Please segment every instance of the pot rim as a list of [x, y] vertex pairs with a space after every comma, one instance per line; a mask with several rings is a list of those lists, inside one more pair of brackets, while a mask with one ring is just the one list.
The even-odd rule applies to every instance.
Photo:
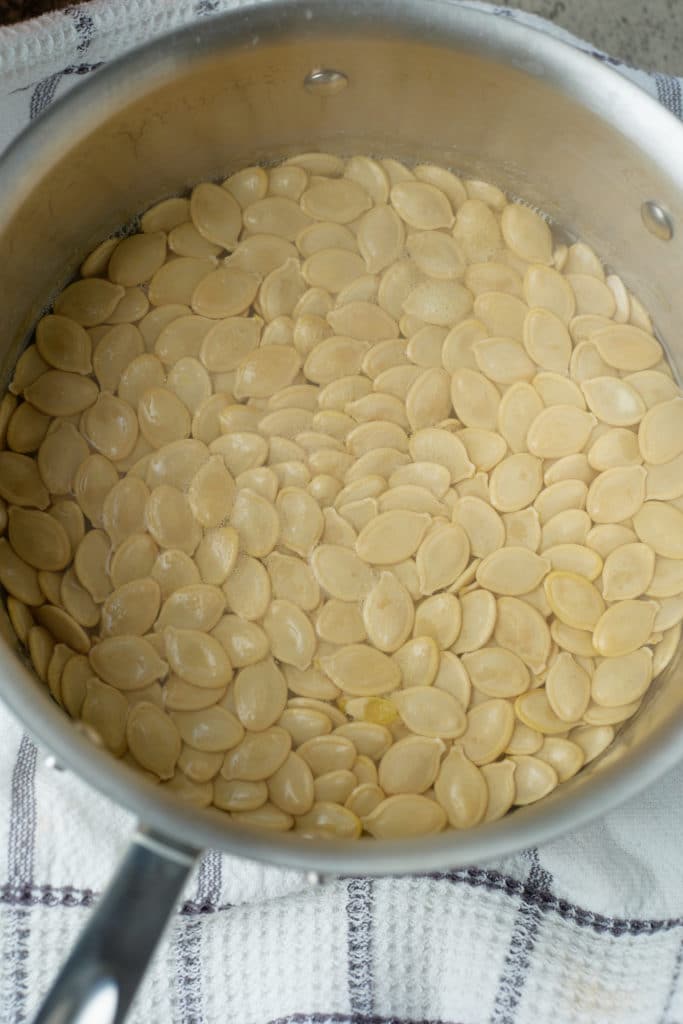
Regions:
[[[0, 675], [0, 697], [39, 742], [54, 753], [56, 759], [109, 798], [135, 814], [164, 841], [208, 847], [292, 868], [342, 874], [387, 874], [433, 872], [508, 855], [525, 846], [541, 844], [584, 825], [641, 791], [683, 758], [683, 707], [631, 754], [627, 764], [616, 762], [582, 783], [580, 775], [568, 796], [562, 788], [536, 805], [518, 810], [495, 823], [464, 832], [451, 831], [411, 840], [313, 843], [290, 834], [267, 833], [231, 827], [224, 812], [191, 809], [137, 775], [134, 770], [97, 747], [62, 712], [16, 650], [8, 650], [8, 664]], [[361, 0], [345, 3], [341, 32], [390, 35], [443, 46], [449, 43], [509, 64], [554, 86], [606, 121], [647, 152], [678, 190], [683, 192], [683, 125], [653, 98], [611, 68], [541, 30], [443, 0], [376, 0], [371, 9]], [[0, 229], [50, 164], [70, 146], [74, 120], [84, 134], [102, 120], [102, 112], [121, 109], [148, 89], [156, 88], [197, 56], [202, 57], [285, 37], [295, 28], [299, 36], [315, 34], [318, 28], [339, 28], [339, 7], [333, 0], [256, 0], [237, 9], [188, 24], [128, 52], [71, 89], [19, 135], [0, 158], [0, 191], [4, 198]]]

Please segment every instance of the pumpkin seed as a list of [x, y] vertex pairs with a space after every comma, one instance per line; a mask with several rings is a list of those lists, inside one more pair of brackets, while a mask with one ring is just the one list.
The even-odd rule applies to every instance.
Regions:
[[637, 598], [646, 592], [651, 593], [650, 586], [655, 570], [655, 554], [648, 545], [640, 543], [629, 543], [619, 547], [608, 555], [604, 563], [602, 587], [605, 600], [612, 601]]
[[84, 327], [70, 318], [57, 315], [48, 315], [41, 318], [36, 328], [36, 349], [48, 365], [58, 370], [83, 374], [89, 374], [92, 369], [91, 355], [92, 345], [90, 337]]
[[636, 701], [629, 704], [611, 708], [602, 707], [596, 704], [591, 704], [584, 715], [584, 721], [590, 725], [613, 725], [622, 723], [634, 715], [640, 706], [641, 701]]
[[303, 836], [314, 839], [356, 839], [360, 836], [362, 829], [362, 824], [356, 815], [346, 808], [334, 803], [316, 802], [308, 813], [299, 816], [296, 820], [296, 830]]
[[362, 819], [363, 826], [373, 837], [381, 839], [391, 839], [430, 835], [440, 832], [446, 824], [446, 815], [441, 807], [434, 801], [418, 794], [401, 794], [391, 796], [379, 803], [371, 813]]
[[396, 689], [401, 683], [401, 672], [397, 663], [382, 652], [364, 644], [351, 644], [333, 653], [320, 658], [320, 665], [323, 670], [341, 690], [354, 696], [366, 696], [379, 695]]
[[464, 754], [476, 765], [481, 766], [495, 761], [505, 750], [512, 736], [515, 720], [514, 712], [510, 703], [500, 699], [492, 699], [479, 704], [467, 713], [467, 728], [462, 740]]
[[681, 475], [683, 468], [683, 453], [668, 462], [655, 466], [650, 464], [646, 465], [647, 472], [646, 487], [646, 498], [664, 500], [678, 498], [683, 494], [683, 481]]
[[460, 244], [469, 262], [482, 262], [489, 259], [502, 248], [503, 241], [497, 218], [484, 202], [477, 198], [468, 199], [458, 209], [456, 221], [453, 231], [453, 235]]
[[465, 272], [465, 265], [462, 253], [458, 244], [455, 239], [448, 235], [434, 231], [419, 231], [409, 234], [406, 246], [408, 254], [422, 272], [429, 277], [445, 280], [450, 280], [462, 278]]
[[313, 805], [315, 796], [313, 778], [310, 767], [297, 753], [289, 752], [283, 763], [268, 780], [268, 794], [273, 804], [286, 813], [298, 815], [307, 813]]
[[543, 410], [543, 403], [538, 393], [531, 385], [524, 382], [516, 382], [508, 389], [502, 399], [498, 408], [498, 427], [506, 442], [514, 453], [527, 452], [527, 435], [532, 424]]
[[293, 744], [297, 747], [316, 737], [329, 734], [332, 729], [332, 723], [328, 715], [310, 708], [295, 707], [286, 709], [278, 720], [279, 726], [285, 729], [291, 735]]
[[678, 395], [678, 390], [671, 378], [664, 373], [657, 370], [649, 370], [626, 375], [625, 380], [637, 390], [648, 409], [660, 403], [667, 402]]
[[316, 632], [320, 639], [327, 642], [342, 644], [363, 642], [367, 637], [365, 626], [359, 609], [356, 604], [333, 599], [324, 603], [317, 615], [315, 622]]
[[303, 743], [297, 752], [309, 767], [316, 778], [331, 771], [349, 770], [353, 767], [356, 757], [356, 747], [352, 740], [340, 734], [315, 737]]
[[[126, 324], [130, 326], [144, 317], [149, 310], [150, 304], [146, 294], [141, 287], [134, 286], [126, 288], [123, 296], [116, 306], [109, 319], [109, 324]], [[92, 332], [94, 337], [96, 327]]]
[[357, 780], [353, 772], [343, 770], [339, 771], [329, 771], [315, 779], [313, 783], [313, 792], [316, 803], [332, 803], [345, 805], [345, 802], [357, 786]]
[[683, 512], [674, 506], [659, 501], [645, 501], [633, 517], [633, 526], [639, 540], [651, 547], [656, 554], [664, 557], [677, 559], [683, 557]]
[[567, 572], [552, 571], [546, 578], [544, 587], [547, 598], [554, 613], [561, 621], [575, 629], [592, 630], [605, 610], [604, 602], [598, 589], [584, 577]]
[[301, 197], [300, 202], [301, 210], [310, 217], [320, 221], [330, 221], [334, 223], [346, 224], [355, 220], [371, 207], [372, 201], [365, 189], [355, 181], [345, 178], [341, 179], [327, 179], [318, 183], [310, 184]]
[[450, 378], [446, 371], [439, 367], [433, 367], [425, 370], [413, 383], [406, 394], [406, 414], [412, 431], [419, 431], [423, 428], [432, 427], [447, 416], [450, 410]]
[[641, 457], [637, 437], [634, 432], [625, 428], [614, 428], [608, 430], [594, 441], [588, 451], [588, 460], [592, 468], [599, 471], [620, 467], [638, 465], [641, 461]]
[[582, 545], [586, 543], [591, 524], [590, 518], [586, 512], [581, 509], [568, 509], [552, 517], [542, 528], [541, 546], [543, 551], [550, 547], [560, 544], [573, 544]]
[[549, 737], [544, 740], [542, 747], [537, 752], [537, 758], [547, 763], [555, 770], [559, 782], [563, 782], [574, 776], [583, 766], [585, 759], [584, 751], [578, 744], [563, 738]]
[[545, 688], [548, 701], [552, 709], [559, 718], [567, 722], [574, 722], [581, 719], [589, 704], [591, 691], [591, 680], [589, 675], [577, 662], [570, 653], [561, 652], [548, 671]]
[[159, 658], [151, 644], [141, 637], [132, 635], [119, 635], [103, 639], [90, 648], [89, 657], [93, 672], [107, 683], [123, 691], [140, 689], [165, 676], [169, 666]]
[[131, 753], [139, 765], [163, 779], [168, 779], [172, 777], [180, 754], [181, 742], [179, 733], [169, 716], [152, 703], [140, 702], [131, 709], [126, 725], [126, 739]]
[[658, 607], [651, 601], [623, 600], [610, 605], [597, 622], [593, 634], [593, 641], [595, 648], [603, 657], [612, 658], [632, 653], [649, 641]]
[[554, 405], [538, 414], [530, 426], [527, 437], [527, 444], [530, 452], [542, 458], [559, 458], [580, 452], [585, 445], [596, 422], [595, 417], [571, 405]]
[[451, 227], [454, 219], [450, 202], [444, 193], [434, 185], [421, 181], [405, 181], [394, 184], [390, 192], [390, 201], [403, 220], [412, 227], [424, 231]]
[[490, 477], [490, 489], [491, 503], [498, 511], [511, 512], [523, 509], [534, 501], [543, 484], [541, 459], [527, 453], [518, 453], [507, 457], [494, 468]]
[[[462, 441], [454, 434], [446, 430], [435, 427], [427, 426], [413, 434], [409, 442], [409, 450], [414, 463], [429, 463], [443, 466], [448, 470], [451, 484], [473, 476], [475, 468], [468, 458], [466, 449]], [[440, 494], [433, 488], [437, 497], [442, 497], [445, 490]], [[419, 482], [402, 479], [402, 482]]]
[[385, 653], [393, 653], [407, 641], [411, 633], [414, 621], [414, 607], [410, 594], [392, 572], [382, 572], [377, 582], [367, 594], [362, 607], [362, 618], [368, 638], [373, 645]]
[[662, 639], [654, 648], [653, 665], [653, 676], [656, 677], [668, 667], [678, 650], [681, 634], [681, 625], [679, 624], [666, 631]]
[[603, 561], [599, 554], [591, 548], [584, 545], [570, 544], [560, 544], [544, 549], [544, 558], [549, 562], [552, 569], [558, 571], [564, 571], [577, 575], [584, 576], [591, 581], [595, 580], [603, 570]]
[[70, 318], [85, 327], [90, 327], [107, 321], [124, 293], [124, 289], [118, 285], [100, 278], [89, 278], [71, 283], [55, 300], [54, 309], [56, 314]]
[[421, 594], [430, 595], [449, 586], [459, 577], [467, 565], [470, 555], [470, 544], [466, 531], [455, 522], [452, 526], [444, 526], [430, 533], [421, 544], [416, 555], [416, 561]]
[[258, 733], [247, 732], [239, 743], [227, 752], [221, 770], [221, 775], [227, 780], [261, 781], [270, 777], [284, 762], [291, 748], [291, 739], [289, 733], [275, 725]]
[[81, 720], [93, 728], [100, 737], [104, 745], [116, 756], [120, 756], [126, 751], [126, 722], [128, 714], [128, 705], [124, 696], [115, 689], [95, 678], [90, 678], [86, 684], [86, 693], [80, 715]]
[[356, 544], [356, 552], [363, 561], [375, 565], [391, 565], [411, 557], [417, 550], [424, 536], [430, 521], [429, 515], [401, 510], [396, 510], [379, 514], [360, 531]]
[[468, 706], [471, 698], [471, 685], [468, 674], [461, 660], [456, 655], [449, 651], [445, 651], [440, 654], [438, 671], [432, 685], [451, 694], [461, 705], [465, 710]]
[[552, 263], [552, 236], [547, 223], [532, 209], [516, 203], [506, 205], [501, 217], [501, 229], [505, 243], [520, 258], [529, 262], [548, 265]]
[[164, 484], [153, 489], [147, 502], [145, 513], [147, 527], [153, 538], [161, 548], [171, 548], [179, 550], [189, 555], [193, 554], [201, 538], [201, 529], [192, 514], [190, 503], [184, 494], [174, 487]]
[[604, 707], [616, 707], [640, 700], [646, 692], [653, 677], [653, 663], [652, 652], [647, 648], [642, 648], [624, 656], [606, 658], [597, 665], [591, 684], [591, 694], [595, 702]]
[[633, 518], [642, 507], [645, 496], [645, 483], [648, 472], [641, 466], [629, 466], [609, 469], [598, 475], [590, 485], [587, 498], [587, 511], [595, 523], [609, 523]]
[[547, 795], [557, 786], [559, 780], [556, 770], [550, 763], [537, 757], [526, 755], [513, 755], [510, 759], [515, 765], [515, 797], [514, 802], [515, 806], [524, 806], [535, 802]]
[[467, 725], [467, 719], [462, 707], [456, 699], [449, 693], [431, 686], [414, 686], [396, 691], [391, 698], [396, 705], [402, 720], [412, 732], [422, 736], [438, 738], [457, 738], [465, 732]]
[[683, 401], [677, 398], [657, 405], [647, 411], [639, 427], [638, 437], [641, 454], [645, 461], [657, 465], [668, 462], [681, 454], [683, 450], [679, 434], [680, 426], [683, 422]]
[[95, 382], [79, 373], [74, 373], [61, 370], [49, 369], [24, 389], [24, 397], [39, 411], [50, 416], [69, 416], [83, 411], [93, 404], [98, 396], [98, 389]]
[[470, 428], [465, 428], [459, 432], [459, 438], [465, 446], [469, 458], [477, 471], [489, 472], [493, 467], [499, 463], [506, 454], [507, 448], [505, 441], [500, 435], [492, 431]]
[[604, 726], [581, 726], [573, 730], [570, 734], [570, 740], [582, 749], [584, 756], [584, 764], [588, 763], [600, 755], [611, 743], [614, 737], [614, 730], [610, 725]]
[[227, 710], [218, 705], [198, 711], [173, 711], [170, 716], [184, 742], [195, 749], [207, 753], [218, 753], [230, 750], [238, 745], [244, 736], [244, 731], [239, 721]]
[[517, 598], [504, 596], [497, 600], [497, 617], [494, 636], [497, 643], [518, 656], [533, 671], [537, 673], [543, 670], [549, 657], [551, 640], [550, 632], [542, 615], [527, 603]]
[[366, 156], [353, 156], [347, 162], [344, 171], [344, 177], [356, 182], [368, 193], [376, 204], [386, 203], [389, 195], [389, 180], [386, 170], [376, 161]]
[[213, 259], [221, 253], [221, 247], [209, 241], [203, 237], [191, 221], [186, 221], [174, 227], [169, 233], [167, 241], [169, 249], [179, 256]]
[[285, 487], [279, 492], [275, 505], [280, 518], [280, 543], [286, 548], [302, 556], [309, 555], [320, 538], [324, 524], [322, 513], [317, 503], [306, 491], [296, 487]]
[[582, 381], [581, 388], [589, 408], [599, 420], [612, 426], [629, 426], [639, 423], [646, 412], [645, 403], [634, 387], [627, 382], [613, 377], [596, 377]]
[[252, 811], [262, 808], [266, 803], [268, 796], [268, 788], [264, 781], [252, 782], [240, 780], [227, 781], [219, 777], [214, 783], [214, 792], [213, 801], [215, 806], [226, 811], [239, 812]]
[[527, 270], [524, 279], [524, 296], [529, 307], [536, 307], [548, 311], [556, 316], [565, 324], [569, 323], [574, 315], [576, 306], [574, 292], [564, 276], [556, 270], [546, 266], [534, 265]]
[[266, 829], [270, 831], [281, 832], [290, 830], [294, 824], [294, 818], [282, 811], [273, 804], [268, 801], [256, 809], [248, 811], [232, 811], [232, 820], [251, 828]]
[[426, 324], [444, 327], [451, 327], [466, 316], [472, 309], [473, 302], [471, 293], [459, 282], [448, 280], [439, 280], [433, 278], [418, 284], [409, 291], [402, 304], [403, 312], [418, 318]]
[[[474, 302], [474, 314], [485, 325], [490, 336], [500, 336], [518, 342], [524, 341], [524, 323], [529, 310], [524, 302], [512, 295], [502, 292], [488, 292], [478, 295]], [[531, 376], [533, 371], [529, 372], [528, 359], [524, 351], [515, 350], [515, 361], [521, 370], [520, 376]]]
[[605, 362], [619, 370], [632, 373], [649, 369], [657, 364], [662, 358], [662, 349], [658, 342], [649, 334], [640, 328], [624, 323], [618, 323], [596, 331], [591, 338]]
[[514, 776], [516, 767], [512, 761], [506, 759], [497, 763], [482, 765], [481, 770], [487, 785], [488, 793], [487, 809], [482, 822], [486, 823], [498, 820], [505, 815], [512, 805], [515, 794]]
[[664, 598], [676, 596], [683, 590], [683, 560], [658, 557], [655, 561], [653, 574], [647, 589], [648, 596], [655, 598]]
[[[356, 236], [346, 227], [329, 221], [311, 224], [300, 231], [296, 239], [297, 248], [304, 259], [323, 249], [340, 248], [353, 252], [357, 249]], [[284, 259], [278, 258], [274, 265], [281, 263]]]
[[414, 458], [413, 462], [399, 467], [393, 471], [389, 477], [389, 487], [394, 488], [408, 486], [414, 486], [423, 488], [429, 491], [437, 498], [443, 498], [447, 493], [450, 482], [450, 472], [446, 466], [436, 462], [421, 461]]
[[161, 601], [159, 584], [154, 580], [148, 578], [134, 580], [124, 584], [109, 595], [102, 606], [101, 632], [103, 636], [122, 635], [137, 635], [142, 636], [150, 630], [157, 617]]
[[482, 647], [477, 650], [463, 655], [462, 662], [474, 687], [482, 693], [491, 698], [502, 698], [518, 696], [529, 688], [530, 682], [529, 672], [525, 664], [516, 654], [502, 647]]
[[201, 183], [193, 189], [190, 199], [190, 214], [194, 225], [200, 234], [209, 241], [225, 249], [231, 250], [235, 248], [242, 225], [242, 213], [236, 198], [226, 189], [211, 183]]
[[495, 593], [511, 596], [518, 596], [534, 589], [539, 584], [550, 569], [550, 563], [524, 547], [512, 547], [508, 546], [493, 552], [484, 558], [477, 571], [477, 580], [481, 586]]
[[45, 507], [46, 503], [40, 479], [52, 494], [67, 494], [71, 492], [77, 470], [87, 457], [89, 450], [86, 442], [73, 424], [63, 420], [57, 420], [41, 444], [37, 456], [37, 465], [40, 477], [36, 480], [35, 467], [31, 469], [13, 459], [10, 453], [0, 453], [0, 494], [16, 504], [26, 504], [31, 497], [31, 503], [40, 502], [39, 507]]
[[478, 558], [484, 558], [505, 544], [505, 528], [500, 516], [491, 506], [481, 499], [473, 496], [459, 498], [454, 504], [452, 514], [453, 522], [459, 524], [464, 530], [468, 538], [472, 555]]
[[515, 711], [519, 719], [528, 727], [544, 735], [556, 735], [566, 733], [568, 726], [566, 720], [559, 718], [553, 710], [546, 694], [543, 689], [534, 689], [516, 698]]
[[488, 800], [488, 789], [483, 772], [469, 760], [461, 748], [455, 746], [442, 762], [440, 771], [434, 786], [434, 792], [439, 803], [445, 810], [450, 824], [455, 828], [462, 829], [472, 827], [482, 821], [486, 812]]
[[374, 762], [366, 755], [359, 755], [353, 763], [353, 773], [357, 778], [359, 785], [373, 785], [377, 787], [378, 777], [377, 769]]
[[428, 686], [434, 682], [439, 668], [440, 660], [440, 653], [435, 639], [431, 636], [420, 636], [407, 641], [392, 657], [400, 669], [403, 687]]
[[304, 612], [289, 600], [275, 599], [271, 603], [263, 620], [263, 627], [268, 637], [273, 655], [281, 662], [292, 665], [303, 671], [310, 665], [316, 646], [316, 640], [312, 625]]
[[232, 678], [232, 669], [224, 648], [215, 638], [199, 630], [166, 626], [163, 633], [166, 655], [172, 670], [182, 679], [192, 685], [209, 689], [223, 688]]
[[267, 571], [261, 562], [247, 555], [239, 553], [233, 571], [229, 574], [222, 587], [230, 610], [245, 619], [252, 621], [262, 618], [271, 599], [271, 585]]
[[65, 529], [56, 518], [44, 512], [18, 507], [9, 508], [8, 531], [9, 540], [17, 555], [30, 565], [37, 569], [53, 571], [64, 569], [71, 561], [71, 546]]
[[[154, 344], [154, 354], [165, 366], [173, 366], [184, 358], [199, 358], [203, 347], [204, 340], [214, 329], [214, 321], [206, 317], [193, 315], [175, 317], [161, 329]], [[228, 324], [232, 323], [233, 318], [228, 318]], [[122, 380], [126, 370], [124, 369], [121, 375]], [[224, 332], [230, 334], [229, 327]], [[216, 323], [215, 328], [219, 329], [220, 325]], [[96, 352], [97, 356], [102, 342]], [[211, 351], [215, 347], [212, 342]]]

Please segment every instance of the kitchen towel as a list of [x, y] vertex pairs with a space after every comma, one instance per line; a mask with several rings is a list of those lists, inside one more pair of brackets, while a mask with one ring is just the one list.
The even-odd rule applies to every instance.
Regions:
[[[303, 875], [206, 852], [159, 950], [129, 1017], [135, 1024], [551, 1024], [683, 1024], [683, 827], [680, 813], [683, 771], [679, 768], [632, 802], [583, 830], [501, 862], [421, 877], [329, 880], [317, 885]], [[6, 710], [0, 709], [0, 1023], [28, 1023], [113, 871], [134, 825], [131, 817], [77, 778], [48, 768], [45, 757]], [[169, 29], [238, 5], [239, 0], [93, 0], [12, 28], [0, 29], [0, 150], [32, 119], [79, 80], [125, 50]], [[611, 64], [681, 116], [681, 81], [628, 68], [544, 21], [507, 8], [485, 6], [492, 16], [512, 18], [552, 33]]]

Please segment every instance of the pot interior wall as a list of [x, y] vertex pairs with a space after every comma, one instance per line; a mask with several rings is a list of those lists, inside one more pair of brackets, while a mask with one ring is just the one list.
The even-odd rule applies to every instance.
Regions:
[[[674, 337], [676, 291], [683, 263], [683, 251], [678, 240], [668, 245], [646, 233], [639, 211], [644, 199], [661, 199], [676, 217], [683, 216], [683, 198], [659, 170], [649, 154], [542, 77], [544, 67], [529, 57], [530, 70], [500, 63], [493, 54], [475, 52], [476, 39], [452, 45], [427, 27], [403, 34], [398, 22], [393, 40], [373, 34], [372, 22], [356, 34], [340, 28], [331, 33], [323, 21], [293, 35], [284, 28], [277, 41], [262, 40], [247, 24], [242, 32], [198, 31], [193, 53], [172, 44], [153, 68], [133, 63], [114, 81], [94, 80], [89, 101], [83, 93], [73, 110], [60, 109], [51, 126], [35, 140], [35, 157], [16, 183], [17, 195], [26, 197], [13, 216], [5, 189], [4, 223], [0, 223], [0, 265], [3, 269], [3, 303], [0, 320], [3, 338], [19, 343], [40, 309], [69, 278], [87, 249], [159, 198], [179, 193], [199, 179], [218, 178], [251, 162], [271, 162], [301, 149], [326, 148], [340, 152], [365, 152], [419, 161], [434, 160], [468, 175], [486, 177], [546, 210], [561, 226], [589, 241], [653, 311], [664, 337]], [[348, 87], [332, 97], [308, 93], [302, 85], [306, 74], [318, 66], [337, 68], [348, 76]]]
[[[683, 168], [683, 160], [672, 159], [673, 171], [650, 145], [636, 146], [640, 114], [614, 90], [593, 98], [589, 81], [579, 99], [560, 60], [551, 74], [543, 58], [524, 41], [502, 44], [494, 18], [486, 39], [460, 15], [440, 13], [440, 25], [426, 25], [396, 4], [390, 35], [350, 6], [343, 23], [332, 30], [329, 14], [306, 22], [300, 6], [297, 16], [272, 15], [270, 31], [262, 15], [203, 23], [193, 34], [155, 48], [156, 61], [132, 60], [95, 78], [77, 98], [67, 99], [0, 170], [5, 209], [0, 215], [0, 262], [3, 300], [0, 309], [4, 383], [38, 314], [74, 272], [87, 251], [156, 200], [185, 190], [198, 179], [217, 178], [251, 162], [270, 162], [299, 150], [318, 149], [396, 156], [411, 161], [435, 161], [467, 175], [487, 178], [547, 211], [560, 226], [590, 242], [650, 309], [676, 364], [683, 361], [679, 324], [683, 321], [683, 248], [678, 238], [666, 244], [644, 229], [640, 212], [643, 200], [660, 199], [679, 223], [683, 223], [683, 192], [673, 176]], [[655, 745], [680, 710], [680, 669], [672, 667], [635, 723], [627, 728], [608, 759], [628, 756], [634, 745]], [[349, 86], [331, 97], [305, 91], [304, 76], [321, 65], [346, 73]], [[602, 761], [552, 798], [560, 802], [586, 782]], [[36, 684], [36, 700], [48, 702], [47, 692]], [[609, 109], [618, 128], [602, 116]], [[452, 39], [445, 29], [453, 17]]]

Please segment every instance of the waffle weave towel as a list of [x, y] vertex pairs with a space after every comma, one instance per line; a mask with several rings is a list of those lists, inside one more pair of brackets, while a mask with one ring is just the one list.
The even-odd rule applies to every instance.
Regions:
[[[683, 820], [679, 810], [683, 793], [683, 770], [679, 770], [627, 805], [585, 830], [494, 865], [421, 878], [331, 881], [315, 888], [300, 875], [207, 852], [185, 894], [185, 901], [156, 956], [130, 1017], [135, 1024], [517, 1024], [683, 1024]], [[122, 853], [133, 826], [131, 818], [76, 778], [45, 768], [44, 755], [0, 707], [0, 1023], [13, 1024], [29, 1021]], [[240, 0], [96, 0], [0, 32], [0, 151], [20, 129], [80, 79], [131, 46], [192, 20], [235, 6]], [[510, 17], [540, 27], [612, 64], [681, 116], [681, 82], [666, 76], [629, 69], [543, 21], [505, 8], [488, 7], [493, 16]]]

